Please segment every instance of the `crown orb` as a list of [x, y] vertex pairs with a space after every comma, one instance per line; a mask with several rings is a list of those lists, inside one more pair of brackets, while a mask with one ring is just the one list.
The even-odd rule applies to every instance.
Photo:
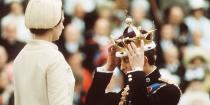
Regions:
[[130, 25], [132, 22], [133, 21], [131, 17], [127, 17], [129, 18], [126, 18], [125, 22]]

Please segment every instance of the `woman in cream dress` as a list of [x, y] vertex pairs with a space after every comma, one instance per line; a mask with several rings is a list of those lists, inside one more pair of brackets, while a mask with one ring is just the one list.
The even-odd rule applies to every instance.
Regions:
[[14, 62], [14, 77], [15, 75], [14, 83], [15, 105], [72, 105], [73, 94], [75, 81], [72, 71], [70, 67], [66, 62], [62, 54], [58, 51], [58, 47], [51, 42], [57, 40], [58, 40], [64, 27], [63, 22], [64, 18], [62, 8], [62, 4], [61, 0], [30, 0], [27, 6], [25, 14], [25, 21], [26, 27], [30, 30], [33, 35], [33, 39], [24, 47], [17, 57]]

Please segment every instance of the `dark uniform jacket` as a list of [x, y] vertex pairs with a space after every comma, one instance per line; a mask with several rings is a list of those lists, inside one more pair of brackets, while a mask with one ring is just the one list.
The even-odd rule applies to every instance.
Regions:
[[88, 95], [87, 93], [86, 105], [119, 105], [119, 103], [123, 98], [127, 101], [122, 105], [177, 105], [181, 95], [181, 92], [179, 88], [175, 85], [166, 81], [165, 81], [160, 78], [160, 74], [158, 70], [155, 70], [150, 74], [146, 76], [144, 72], [142, 71], [137, 71], [129, 73], [125, 76], [125, 85], [129, 86], [128, 94], [127, 94], [125, 99], [122, 94], [122, 92], [126, 89], [124, 88], [121, 92], [117, 93], [114, 93], [110, 92], [105, 94], [105, 90], [110, 81], [111, 77], [112, 77], [112, 73], [107, 73], [97, 72], [96, 70], [94, 77], [92, 85], [89, 90]]

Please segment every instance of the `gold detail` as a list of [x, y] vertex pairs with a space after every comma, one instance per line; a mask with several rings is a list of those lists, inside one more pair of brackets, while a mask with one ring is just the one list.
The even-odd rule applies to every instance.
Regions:
[[180, 93], [180, 97], [182, 94], [182, 92], [178, 85], [167, 79], [163, 78], [159, 78], [159, 80], [165, 82], [166, 83], [168, 83], [164, 85], [159, 88], [155, 91], [152, 93], [155, 93], [161, 88], [167, 85], [168, 84], [172, 84], [177, 87]]
[[126, 85], [126, 86], [121, 94], [122, 95], [120, 99], [120, 101], [118, 105], [126, 105], [126, 100], [127, 102], [126, 98], [129, 94], [128, 90], [129, 92], [129, 85]]
[[175, 84], [173, 82], [167, 79], [163, 78], [159, 78], [159, 80], [164, 82], [168, 84]]
[[117, 38], [117, 39], [112, 36], [114, 35], [111, 35], [111, 37], [112, 43], [118, 47], [118, 51], [124, 50], [124, 47], [131, 42], [133, 42], [138, 46], [136, 47], [140, 46], [140, 41], [143, 40], [145, 45], [150, 44], [152, 41], [153, 43], [153, 34], [156, 30], [157, 29], [147, 30], [149, 31], [144, 30], [144, 33], [140, 32], [143, 30], [141, 30], [137, 27], [133, 26], [130, 22], [132, 22], [131, 19], [133, 18], [128, 17], [127, 21], [129, 20], [129, 22], [127, 22], [127, 26], [128, 25], [127, 27], [131, 28], [135, 34], [136, 36], [131, 38], [127, 37], [122, 36], [124, 35], [119, 35], [122, 37]]

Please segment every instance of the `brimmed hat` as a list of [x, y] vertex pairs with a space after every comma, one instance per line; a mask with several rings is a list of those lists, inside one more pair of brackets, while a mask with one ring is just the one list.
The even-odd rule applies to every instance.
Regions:
[[30, 0], [26, 8], [25, 17], [25, 24], [27, 28], [34, 29], [49, 29], [54, 27], [58, 24], [62, 17], [62, 4], [61, 0]]
[[192, 10], [201, 9], [201, 8], [204, 9], [208, 8], [208, 6], [207, 2], [206, 2], [203, 0], [189, 0], [189, 3], [190, 7]]
[[153, 32], [156, 30], [148, 30], [150, 31], [143, 30], [132, 25], [132, 21], [133, 22], [131, 17], [127, 17], [125, 21], [128, 25], [126, 29], [125, 29], [123, 33], [120, 37], [116, 39], [113, 36], [112, 38], [113, 42], [117, 47], [116, 57], [123, 57], [127, 56], [127, 54], [125, 50], [126, 48], [126, 44], [128, 44], [132, 42], [134, 42], [137, 47], [141, 46], [140, 45], [141, 40], [145, 41], [144, 42], [144, 51], [146, 51], [154, 49], [156, 46], [155, 42], [153, 40]]
[[187, 49], [183, 60], [184, 60], [184, 63], [187, 67], [189, 65], [192, 60], [198, 57], [203, 59], [205, 63], [207, 63], [209, 59], [209, 57], [207, 53], [204, 49], [197, 47], [192, 47], [194, 48], [189, 48]]

